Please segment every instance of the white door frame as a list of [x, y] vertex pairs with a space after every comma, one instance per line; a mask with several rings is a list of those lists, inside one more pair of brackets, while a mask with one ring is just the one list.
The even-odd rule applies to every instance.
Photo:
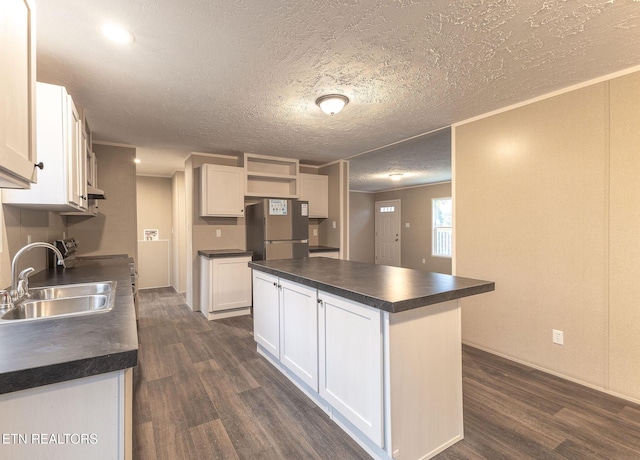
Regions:
[[[388, 265], [401, 266], [401, 200], [399, 199], [392, 200], [376, 201], [375, 204], [375, 264], [384, 263]], [[380, 252], [380, 246], [383, 242], [379, 235], [379, 225], [381, 221], [380, 214], [380, 208], [394, 206], [394, 212], [392, 213], [395, 220], [392, 225], [395, 227], [395, 233], [394, 250], [396, 256], [393, 261], [394, 263], [390, 264], [383, 261]]]

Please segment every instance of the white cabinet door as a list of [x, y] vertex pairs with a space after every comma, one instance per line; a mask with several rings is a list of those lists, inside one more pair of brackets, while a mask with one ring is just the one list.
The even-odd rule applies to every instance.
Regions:
[[294, 374], [315, 391], [318, 392], [318, 340], [317, 301], [317, 290], [309, 287], [285, 280], [280, 280], [280, 361]]
[[35, 113], [36, 52], [35, 43], [35, 14], [32, 0], [1, 0], [0, 5], [0, 65], [2, 69], [2, 76], [0, 80], [0, 187], [26, 188], [35, 180], [34, 166], [36, 162]]
[[30, 190], [3, 190], [3, 202], [22, 207], [53, 211], [85, 211], [87, 206], [85, 168], [86, 157], [82, 143], [82, 122], [74, 103], [64, 87], [38, 82], [36, 87], [38, 100], [37, 117], [38, 128], [37, 139], [39, 158], [44, 164], [44, 169], [38, 173], [38, 182], [32, 185]]
[[383, 376], [382, 321], [381, 310], [376, 309], [319, 291], [319, 394], [364, 434], [379, 446], [383, 446]]
[[251, 306], [251, 268], [247, 267], [251, 257], [225, 257], [212, 259], [213, 268], [211, 280], [213, 301], [209, 311], [219, 311]]
[[87, 203], [86, 190], [86, 156], [85, 151], [86, 137], [83, 133], [83, 122], [71, 96], [67, 96], [67, 119], [69, 123], [67, 136], [69, 136], [67, 154], [69, 155], [68, 162], [70, 169], [68, 177], [68, 202], [80, 209], [86, 210]]
[[254, 338], [258, 344], [275, 357], [279, 359], [280, 353], [279, 338], [280, 330], [279, 307], [278, 282], [278, 277], [273, 276], [253, 269], [253, 308], [254, 330]]
[[299, 173], [300, 182], [299, 199], [309, 201], [309, 218], [328, 218], [328, 176], [311, 174]]
[[243, 168], [228, 166], [209, 164], [203, 164], [200, 168], [200, 216], [239, 217], [244, 216], [244, 187], [245, 177]]

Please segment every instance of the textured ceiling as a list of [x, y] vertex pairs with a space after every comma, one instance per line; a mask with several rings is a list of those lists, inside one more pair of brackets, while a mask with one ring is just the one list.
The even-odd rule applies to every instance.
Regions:
[[[349, 158], [350, 178], [350, 190], [374, 192], [393, 188], [413, 186], [428, 183], [436, 183], [451, 180], [451, 128], [445, 128], [435, 132], [419, 136], [368, 152], [364, 154]], [[389, 174], [402, 174], [401, 180], [396, 181], [390, 180]]]
[[[629, 0], [566, 1], [467, 0], [449, 1], [381, 0], [253, 0], [37, 0], [38, 80], [65, 85], [79, 105], [87, 110], [95, 139], [138, 146], [161, 163], [162, 151], [233, 153], [249, 152], [298, 158], [308, 163], [320, 164], [374, 150], [384, 146], [450, 125], [455, 122], [589, 79], [640, 64], [640, 3]], [[98, 29], [105, 19], [124, 24], [137, 38], [130, 47], [118, 47], [104, 41]], [[329, 118], [313, 103], [318, 95], [341, 92], [351, 99], [344, 112]]]

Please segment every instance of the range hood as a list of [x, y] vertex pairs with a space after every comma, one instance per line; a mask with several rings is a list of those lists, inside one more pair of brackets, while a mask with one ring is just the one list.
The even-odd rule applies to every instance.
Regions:
[[106, 199], [105, 195], [103, 190], [97, 188], [89, 185], [87, 185], [87, 191], [88, 199]]

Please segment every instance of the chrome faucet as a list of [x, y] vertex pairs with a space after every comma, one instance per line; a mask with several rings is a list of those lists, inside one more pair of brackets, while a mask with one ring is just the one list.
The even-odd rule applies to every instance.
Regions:
[[37, 247], [43, 247], [53, 250], [62, 266], [66, 268], [63, 255], [56, 247], [49, 243], [43, 242], [35, 242], [26, 245], [19, 250], [12, 259], [11, 270], [11, 289], [7, 296], [6, 291], [0, 291], [0, 297], [1, 309], [11, 308], [29, 296], [28, 287], [28, 277], [35, 271], [32, 267], [22, 270], [18, 275], [18, 262], [23, 253]]

